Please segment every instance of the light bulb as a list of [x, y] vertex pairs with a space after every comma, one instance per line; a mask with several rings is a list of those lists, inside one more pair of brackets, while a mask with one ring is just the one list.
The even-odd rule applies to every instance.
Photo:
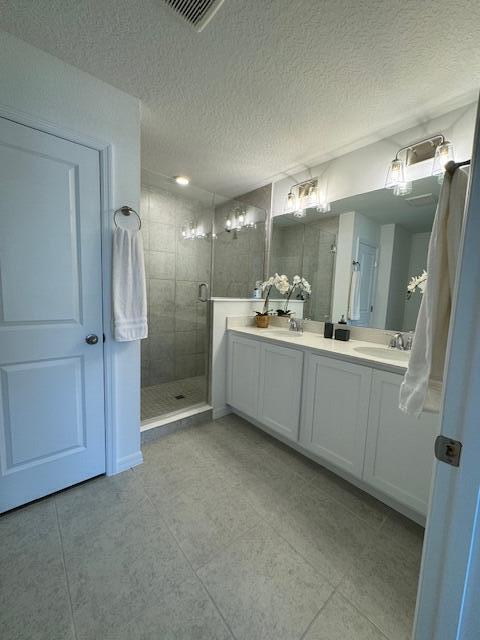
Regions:
[[229, 216], [226, 220], [225, 225], [225, 229], [228, 231], [230, 231], [232, 227], [232, 221], [230, 217]]
[[177, 184], [183, 186], [188, 186], [188, 185], [190, 181], [188, 177], [184, 176], [176, 176], [174, 179]]
[[445, 141], [436, 148], [434, 160], [432, 168], [432, 175], [441, 175], [444, 173], [446, 164], [449, 162], [454, 160], [454, 152], [453, 145], [450, 141]]
[[389, 167], [385, 184], [385, 188], [394, 189], [398, 185], [405, 182], [405, 173], [404, 162], [396, 157], [391, 163]]

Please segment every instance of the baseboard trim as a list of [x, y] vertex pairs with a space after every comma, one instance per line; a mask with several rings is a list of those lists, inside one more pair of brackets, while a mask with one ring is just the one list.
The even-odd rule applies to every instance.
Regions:
[[393, 498], [387, 495], [361, 480], [307, 450], [302, 445], [287, 438], [255, 419], [234, 408], [233, 407], [232, 412], [266, 433], [272, 437], [282, 442], [307, 458], [328, 470], [367, 493], [421, 526], [425, 528], [426, 518], [423, 514], [418, 513], [409, 507], [398, 502]]
[[212, 414], [213, 419], [216, 420], [232, 413], [232, 410], [229, 405], [224, 405], [223, 407], [215, 408], [213, 409]]
[[143, 463], [143, 455], [140, 449], [139, 451], [135, 453], [124, 457], [117, 460], [115, 467], [114, 472], [107, 475], [115, 475]]

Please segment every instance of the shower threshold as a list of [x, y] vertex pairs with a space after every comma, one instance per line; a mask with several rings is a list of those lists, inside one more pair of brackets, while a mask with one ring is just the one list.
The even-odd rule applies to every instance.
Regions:
[[140, 430], [142, 433], [151, 429], [168, 425], [173, 422], [177, 422], [190, 417], [212, 410], [212, 406], [206, 403], [202, 403], [179, 411], [175, 411], [158, 417], [145, 420], [142, 420]]

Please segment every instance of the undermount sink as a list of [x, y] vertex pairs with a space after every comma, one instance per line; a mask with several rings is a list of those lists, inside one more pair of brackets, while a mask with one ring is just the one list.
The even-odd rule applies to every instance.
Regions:
[[408, 362], [410, 353], [409, 351], [402, 351], [398, 349], [394, 349], [386, 347], [368, 346], [359, 346], [353, 348], [357, 353], [374, 357], [391, 360], [395, 360], [404, 362]]

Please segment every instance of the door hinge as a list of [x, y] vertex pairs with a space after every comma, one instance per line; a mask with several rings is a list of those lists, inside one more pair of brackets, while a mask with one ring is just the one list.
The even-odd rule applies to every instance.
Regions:
[[436, 458], [441, 461], [453, 466], [459, 467], [462, 447], [462, 443], [442, 435], [440, 435], [436, 438], [434, 450]]

